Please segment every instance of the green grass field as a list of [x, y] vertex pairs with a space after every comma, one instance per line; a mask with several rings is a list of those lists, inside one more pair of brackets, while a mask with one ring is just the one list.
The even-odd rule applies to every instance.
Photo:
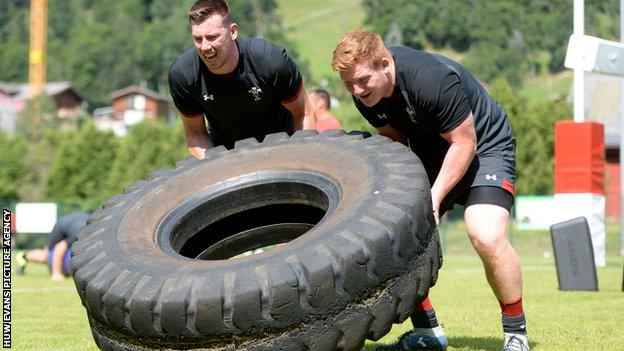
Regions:
[[[622, 282], [622, 259], [617, 256], [619, 248], [619, 233], [612, 223], [608, 236], [608, 259], [606, 267], [598, 268], [600, 292], [558, 292], [554, 258], [544, 252], [551, 252], [550, 239], [548, 232], [516, 232], [513, 237], [514, 246], [521, 255], [525, 286], [524, 299], [532, 350], [610, 350], [623, 349], [624, 331], [624, 294], [621, 290]], [[461, 223], [454, 223], [443, 229], [445, 248], [445, 262], [437, 285], [432, 289], [431, 298], [440, 320], [449, 336], [450, 350], [499, 350], [501, 346], [500, 313], [498, 305], [487, 285], [480, 262], [472, 250], [464, 233]], [[13, 275], [13, 348], [17, 350], [97, 350], [91, 336], [86, 315], [71, 281], [51, 282], [44, 267], [29, 265], [25, 276]], [[390, 342], [410, 328], [409, 320], [401, 325], [397, 325], [379, 342]], [[376, 343], [368, 340], [366, 348], [373, 351]]]
[[[598, 268], [600, 292], [558, 292], [556, 273], [552, 259], [536, 258], [524, 258], [522, 262], [525, 288], [524, 297], [527, 324], [532, 350], [607, 350], [622, 349], [624, 313], [624, 294], [621, 290], [622, 268], [622, 260], [610, 259], [606, 268]], [[481, 265], [476, 255], [449, 256], [446, 259], [438, 283], [432, 290], [430, 295], [440, 321], [443, 325], [449, 338], [450, 350], [500, 350], [502, 343], [502, 334], [500, 322], [500, 310], [497, 302], [487, 286]], [[409, 320], [400, 325], [395, 326], [389, 334], [379, 342], [392, 342], [403, 332], [409, 330], [411, 324]], [[374, 343], [369, 343], [369, 350], [374, 350]]]

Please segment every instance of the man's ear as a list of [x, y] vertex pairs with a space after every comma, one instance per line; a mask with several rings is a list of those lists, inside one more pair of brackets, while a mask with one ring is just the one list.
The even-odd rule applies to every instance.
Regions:
[[387, 73], [389, 69], [390, 64], [390, 60], [388, 58], [384, 57], [383, 57], [381, 61], [381, 66], [384, 71], [385, 72]]
[[238, 34], [238, 27], [237, 23], [232, 23], [230, 26], [230, 30], [232, 38], [233, 39], [235, 40], [237, 38]]

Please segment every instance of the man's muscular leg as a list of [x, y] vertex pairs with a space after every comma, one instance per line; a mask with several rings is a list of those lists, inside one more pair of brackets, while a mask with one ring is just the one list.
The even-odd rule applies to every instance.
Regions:
[[519, 300], [522, 296], [522, 278], [519, 259], [507, 237], [507, 227], [509, 223], [509, 212], [505, 209], [496, 205], [482, 204], [467, 206], [464, 216], [468, 234], [473, 245], [482, 260], [488, 282], [499, 301], [507, 302]]
[[497, 298], [501, 307], [503, 330], [505, 334], [505, 340], [503, 350], [518, 350], [529, 351], [529, 346], [526, 334], [526, 323], [522, 305], [522, 275], [518, 256], [507, 238], [507, 227], [509, 223], [509, 212], [504, 208], [496, 205], [484, 204], [476, 204], [467, 207], [464, 215], [468, 234], [475, 249], [482, 260], [488, 282]]

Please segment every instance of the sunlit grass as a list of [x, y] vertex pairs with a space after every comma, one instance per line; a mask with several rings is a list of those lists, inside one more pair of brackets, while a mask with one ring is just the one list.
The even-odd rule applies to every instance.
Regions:
[[[621, 290], [622, 278], [622, 259], [610, 257], [606, 267], [598, 268], [600, 292], [562, 292], [558, 290], [556, 272], [553, 258], [522, 258], [524, 282], [524, 305], [527, 318], [527, 324], [532, 350], [609, 350], [620, 349], [623, 335], [622, 328], [624, 321], [624, 294]], [[447, 256], [437, 284], [431, 291], [430, 296], [439, 320], [443, 325], [450, 342], [449, 350], [500, 350], [502, 346], [502, 331], [499, 305], [488, 287], [478, 256], [471, 254]], [[397, 325], [379, 343], [393, 342], [404, 332], [412, 328], [409, 319], [401, 325]], [[368, 341], [367, 349], [373, 350], [376, 343]]]
[[526, 79], [523, 86], [520, 91], [520, 95], [530, 101], [549, 101], [561, 99], [565, 99], [569, 93], [573, 82], [571, 70], [566, 70], [559, 73], [542, 75]]

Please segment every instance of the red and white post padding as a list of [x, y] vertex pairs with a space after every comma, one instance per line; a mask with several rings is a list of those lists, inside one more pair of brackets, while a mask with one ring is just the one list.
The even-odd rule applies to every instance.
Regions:
[[590, 230], [596, 266], [601, 267], [605, 265], [606, 254], [605, 217], [605, 161], [604, 128], [602, 124], [591, 121], [577, 123], [573, 121], [566, 120], [557, 122], [555, 126], [555, 163], [554, 167], [555, 199], [556, 208], [554, 209], [556, 222], [559, 222], [582, 216], [586, 217]]

